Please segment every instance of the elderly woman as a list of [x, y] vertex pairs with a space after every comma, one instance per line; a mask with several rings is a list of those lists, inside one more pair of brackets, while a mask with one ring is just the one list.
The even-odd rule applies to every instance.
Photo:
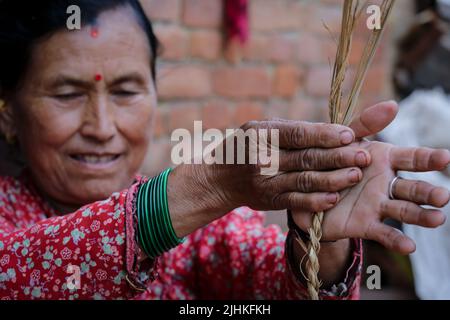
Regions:
[[[0, 55], [1, 131], [8, 141], [15, 141], [26, 161], [26, 169], [19, 178], [0, 177], [0, 299], [156, 299], [213, 298], [247, 299], [306, 298], [305, 280], [297, 269], [304, 252], [295, 244], [292, 230], [287, 237], [275, 226], [263, 227], [263, 214], [250, 210], [291, 209], [291, 229], [306, 230], [311, 222], [311, 212], [325, 211], [323, 244], [319, 258], [323, 283], [322, 298], [358, 298], [361, 267], [361, 238], [376, 240], [393, 250], [405, 253], [414, 252], [414, 242], [381, 222], [388, 217], [427, 227], [437, 227], [445, 221], [441, 211], [421, 208], [420, 203], [441, 207], [450, 200], [448, 190], [415, 181], [402, 180], [392, 183], [396, 170], [419, 171], [442, 170], [450, 161], [449, 151], [426, 149], [404, 149], [381, 143], [359, 142], [361, 138], [378, 132], [394, 119], [397, 109], [394, 103], [380, 104], [365, 111], [350, 127], [279, 120], [247, 123], [243, 128], [272, 128], [280, 131], [280, 173], [270, 177], [261, 175], [259, 165], [181, 165], [152, 179], [137, 175], [148, 147], [156, 102], [155, 67], [157, 43], [150, 23], [137, 0], [28, 1], [0, 0]], [[75, 2], [81, 7], [83, 27], [78, 32], [66, 29], [67, 7]]]

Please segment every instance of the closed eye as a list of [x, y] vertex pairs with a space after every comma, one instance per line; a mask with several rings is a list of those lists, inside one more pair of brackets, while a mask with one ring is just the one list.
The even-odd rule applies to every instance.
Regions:
[[66, 94], [62, 94], [54, 95], [54, 98], [62, 100], [70, 100], [78, 98], [83, 96], [83, 94], [81, 93], [70, 93]]
[[120, 97], [130, 97], [138, 94], [137, 92], [124, 90], [117, 90], [119, 91], [114, 91], [113, 94]]

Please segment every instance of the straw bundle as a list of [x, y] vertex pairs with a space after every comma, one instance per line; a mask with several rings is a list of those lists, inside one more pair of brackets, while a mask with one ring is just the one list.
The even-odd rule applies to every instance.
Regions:
[[[365, 6], [361, 4], [360, 0], [344, 0], [341, 29], [333, 71], [329, 102], [329, 114], [332, 123], [348, 125], [351, 123], [358, 98], [368, 70], [370, 66], [378, 46], [389, 15], [392, 10], [395, 0], [384, 0], [380, 6], [381, 16], [381, 29], [372, 29], [355, 74], [350, 92], [345, 99], [343, 91], [343, 85], [346, 78], [352, 44], [353, 33], [357, 22]], [[313, 220], [312, 227], [308, 229], [310, 240], [307, 245], [297, 237], [297, 240], [305, 252], [308, 259], [306, 263], [306, 278], [308, 285], [308, 292], [312, 300], [318, 300], [321, 283], [318, 277], [319, 267], [319, 261], [318, 256], [320, 249], [320, 241], [322, 237], [322, 224], [325, 213], [321, 212], [314, 215]]]

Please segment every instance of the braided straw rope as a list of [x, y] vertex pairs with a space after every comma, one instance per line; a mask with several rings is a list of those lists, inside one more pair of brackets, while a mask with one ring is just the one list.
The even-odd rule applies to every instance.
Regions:
[[[320, 266], [319, 262], [318, 255], [320, 251], [320, 240], [322, 236], [322, 224], [324, 215], [324, 211], [316, 214], [313, 220], [313, 227], [308, 229], [308, 232], [310, 236], [310, 240], [307, 245], [300, 237], [296, 237], [297, 241], [305, 252], [308, 259], [306, 263], [306, 270], [307, 276], [303, 275], [307, 281], [307, 289], [311, 300], [319, 300], [319, 291], [322, 284], [318, 276]], [[302, 275], [303, 273], [302, 268], [303, 258], [300, 264], [300, 268]]]
[[[352, 38], [356, 23], [364, 7], [359, 0], [345, 0], [343, 8], [341, 30], [333, 72], [330, 94], [329, 109], [331, 122], [346, 125], [350, 124], [363, 83], [380, 41], [388, 17], [396, 0], [383, 0], [380, 8], [381, 14], [381, 29], [372, 31], [364, 50], [363, 55], [358, 66], [354, 81], [345, 106], [343, 106], [343, 84], [345, 79], [352, 43]], [[314, 215], [312, 223], [312, 227], [308, 229], [310, 240], [307, 245], [297, 236], [297, 241], [305, 252], [308, 259], [306, 263], [307, 283], [307, 287], [309, 295], [312, 300], [319, 300], [319, 296], [320, 288], [322, 284], [318, 276], [320, 267], [319, 263], [320, 241], [322, 237], [322, 225], [324, 217], [324, 211]], [[302, 273], [302, 262], [300, 262], [300, 269]]]

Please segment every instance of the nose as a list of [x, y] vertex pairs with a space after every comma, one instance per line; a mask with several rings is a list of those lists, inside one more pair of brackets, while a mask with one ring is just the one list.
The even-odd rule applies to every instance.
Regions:
[[115, 135], [117, 131], [116, 125], [116, 121], [114, 113], [113, 106], [109, 105], [107, 98], [99, 96], [86, 105], [85, 111], [83, 117], [83, 123], [81, 129], [81, 134], [85, 137], [98, 142], [106, 142], [112, 139]]

